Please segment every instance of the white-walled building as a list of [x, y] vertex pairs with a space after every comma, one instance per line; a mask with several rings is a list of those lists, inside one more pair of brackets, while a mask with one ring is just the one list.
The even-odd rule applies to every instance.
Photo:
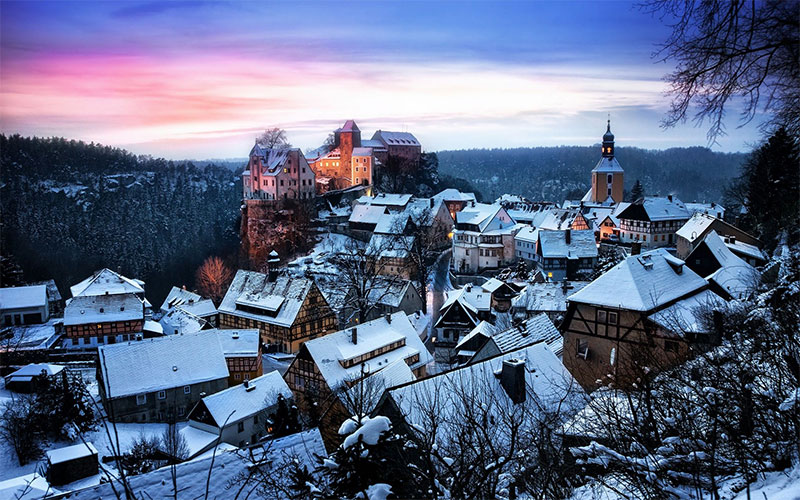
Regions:
[[453, 235], [453, 255], [452, 266], [457, 273], [466, 274], [474, 274], [486, 269], [493, 269], [512, 264], [515, 258], [515, 249], [514, 236], [520, 228], [503, 207], [497, 204], [473, 203], [456, 213], [456, 225]]

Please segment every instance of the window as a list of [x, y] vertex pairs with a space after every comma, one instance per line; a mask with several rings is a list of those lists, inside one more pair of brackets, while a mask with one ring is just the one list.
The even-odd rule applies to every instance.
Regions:
[[607, 177], [607, 183], [610, 184], [612, 183], [613, 179], [613, 174], [608, 174]]
[[585, 359], [589, 358], [588, 357], [589, 349], [589, 345], [588, 340], [584, 339], [577, 339], [577, 350], [576, 355]]
[[138, 394], [136, 397], [136, 404], [138, 405], [142, 405], [146, 403], [146, 394]]
[[158, 391], [158, 399], [164, 399], [166, 398], [166, 394], [165, 391], [161, 390], [163, 391]]
[[618, 313], [614, 312], [609, 312], [608, 315], [608, 320], [609, 324], [611, 324], [616, 325], [618, 321]]
[[602, 310], [598, 310], [597, 313], [597, 321], [600, 323], [606, 323], [607, 319], [607, 315], [606, 311]]
[[237, 374], [234, 374], [234, 379], [236, 380], [240, 380], [241, 375], [239, 373], [235, 373]]
[[679, 352], [678, 351], [678, 342], [675, 341], [665, 340], [665, 346], [664, 344], [665, 350], [666, 352], [675, 353]]
[[237, 426], [237, 432], [240, 433], [244, 431], [244, 422], [242, 421], [240, 421]]
[[187, 385], [186, 387], [185, 385], [183, 390], [184, 394], [190, 394], [191, 392], [191, 387]]

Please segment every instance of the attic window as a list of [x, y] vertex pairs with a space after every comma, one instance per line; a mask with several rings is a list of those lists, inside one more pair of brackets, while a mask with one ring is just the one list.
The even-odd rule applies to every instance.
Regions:
[[100, 308], [99, 311], [100, 313], [104, 313], [104, 308]]

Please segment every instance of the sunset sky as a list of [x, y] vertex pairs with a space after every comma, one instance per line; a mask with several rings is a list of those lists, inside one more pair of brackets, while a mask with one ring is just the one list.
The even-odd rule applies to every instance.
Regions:
[[[665, 131], [658, 126], [668, 105], [663, 77], [672, 67], [650, 57], [669, 31], [661, 21], [629, 3], [605, 2], [372, 2], [164, 2], [142, 3], [0, 2], [0, 126], [2, 132], [46, 136], [55, 135], [124, 147], [136, 152], [171, 158], [225, 158], [246, 156], [258, 130], [275, 125], [287, 129], [290, 141], [304, 150], [319, 146], [330, 131], [352, 117], [369, 136], [376, 128], [412, 131], [429, 151], [461, 148], [554, 145], [591, 145], [599, 142], [609, 113], [619, 146], [651, 148], [706, 145], [705, 130], [689, 124]], [[745, 151], [759, 136], [754, 123], [738, 129], [734, 109], [727, 124], [729, 133], [714, 150]]]

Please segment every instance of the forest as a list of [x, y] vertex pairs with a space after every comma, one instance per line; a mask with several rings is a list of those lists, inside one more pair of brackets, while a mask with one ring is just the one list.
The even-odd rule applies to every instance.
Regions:
[[[600, 158], [600, 145], [590, 147], [568, 146], [503, 149], [475, 149], [437, 152], [441, 174], [470, 180], [485, 200], [493, 200], [505, 193], [521, 195], [532, 200], [560, 202], [565, 199], [579, 199], [587, 192], [591, 181], [590, 172]], [[632, 147], [617, 147], [615, 155], [625, 171], [626, 190], [630, 190], [637, 179], [641, 181], [645, 195], [675, 195], [685, 202], [695, 201], [722, 202], [725, 186], [739, 174], [739, 170], [747, 155], [743, 153], [719, 153], [703, 147], [672, 148], [664, 150], [648, 150]]]
[[23, 270], [25, 282], [54, 278], [63, 296], [69, 298], [68, 288], [104, 266], [119, 271], [124, 275], [145, 281], [148, 297], [157, 308], [172, 285], [193, 287], [195, 271], [207, 256], [236, 254], [239, 241], [238, 230], [242, 184], [228, 168], [211, 165], [199, 167], [189, 162], [176, 162], [134, 155], [121, 149], [58, 138], [30, 138], [0, 135], [0, 155], [2, 214], [2, 255], [13, 260]]

